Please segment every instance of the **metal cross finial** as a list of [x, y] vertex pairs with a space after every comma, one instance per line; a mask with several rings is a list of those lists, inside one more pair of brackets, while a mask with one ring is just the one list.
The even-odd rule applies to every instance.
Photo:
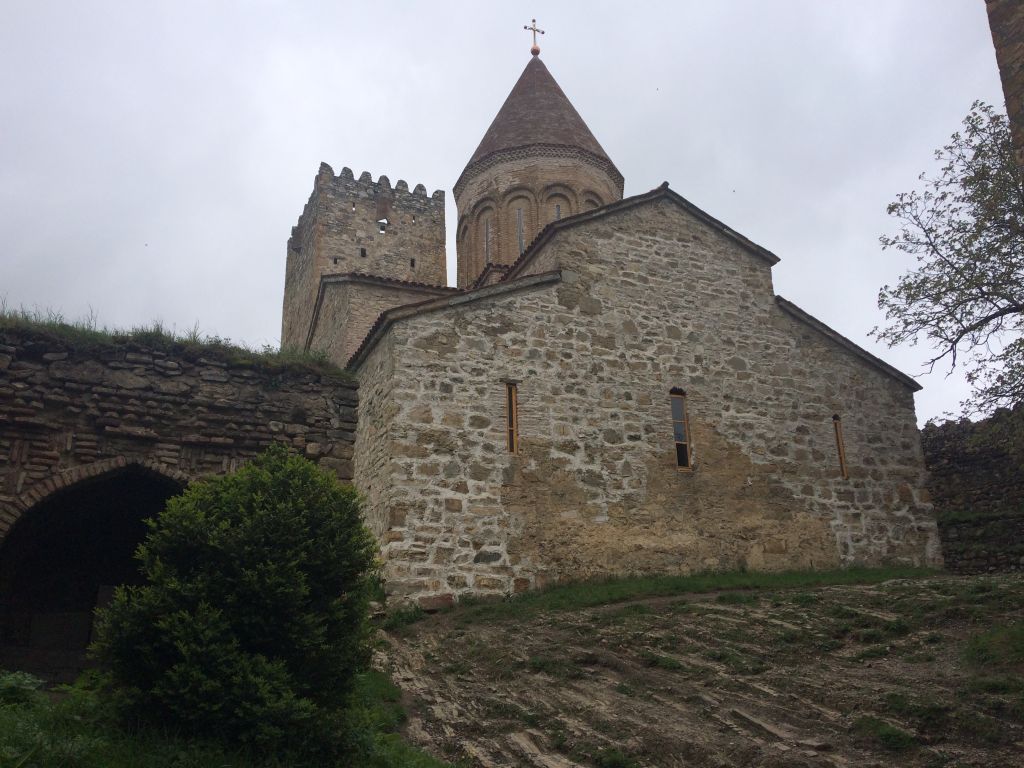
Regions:
[[533, 43], [531, 50], [532, 55], [537, 56], [541, 50], [537, 44], [537, 33], [543, 35], [545, 32], [536, 26], [536, 19], [532, 19], [532, 26], [524, 26], [524, 30], [532, 31], [533, 35]]

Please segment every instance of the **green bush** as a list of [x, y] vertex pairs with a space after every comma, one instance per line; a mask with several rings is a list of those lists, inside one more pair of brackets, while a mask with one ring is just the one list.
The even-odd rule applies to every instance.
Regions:
[[144, 586], [119, 588], [112, 605], [100, 614], [94, 652], [101, 667], [108, 672], [117, 706], [130, 724], [157, 725], [188, 735], [296, 759], [322, 760], [342, 754], [350, 734], [345, 715], [356, 674], [367, 666], [370, 652], [367, 608], [376, 545], [362, 523], [357, 495], [309, 462], [276, 445], [234, 474], [193, 484], [149, 524], [149, 534], [136, 553], [147, 581]]
[[28, 704], [34, 701], [39, 694], [39, 689], [43, 686], [43, 681], [28, 673], [16, 671], [8, 672], [0, 669], [0, 705], [14, 706]]

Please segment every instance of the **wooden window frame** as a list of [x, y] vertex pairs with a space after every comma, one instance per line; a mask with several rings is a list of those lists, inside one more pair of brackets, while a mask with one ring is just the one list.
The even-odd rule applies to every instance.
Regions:
[[[670, 393], [670, 407], [674, 400], [678, 400], [681, 406], [682, 420], [677, 420], [671, 410], [673, 433], [673, 440], [676, 456], [676, 468], [678, 472], [692, 472], [694, 468], [693, 453], [693, 446], [688, 413], [686, 392], [679, 388], [671, 388]], [[686, 465], [679, 465], [679, 445], [685, 446], [686, 460]], [[682, 424], [685, 442], [676, 439], [676, 424]]]
[[849, 479], [848, 465], [847, 460], [842, 425], [842, 418], [836, 413], [832, 418], [834, 429], [841, 478], [845, 480]]
[[518, 455], [520, 451], [518, 395], [518, 382], [506, 381], [505, 386], [506, 420], [506, 447], [509, 454]]

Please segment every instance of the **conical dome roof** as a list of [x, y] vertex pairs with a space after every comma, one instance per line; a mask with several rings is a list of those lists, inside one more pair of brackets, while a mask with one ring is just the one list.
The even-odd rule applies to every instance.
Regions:
[[606, 160], [610, 159], [539, 57], [533, 55], [468, 163], [471, 164], [496, 151], [533, 144], [553, 144], [571, 146], [587, 150]]
[[475, 166], [493, 155], [515, 149], [533, 146], [570, 148], [590, 155], [620, 181], [621, 175], [586, 124], [538, 56], [533, 56], [497, 114], [463, 172], [463, 178]]

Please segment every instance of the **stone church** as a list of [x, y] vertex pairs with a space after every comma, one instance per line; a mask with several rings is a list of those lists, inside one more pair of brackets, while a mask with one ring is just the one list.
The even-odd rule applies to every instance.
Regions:
[[780, 259], [664, 186], [623, 198], [624, 178], [534, 50], [533, 55], [455, 184], [457, 263], [456, 288], [446, 284], [444, 194], [321, 165], [309, 200], [288, 240], [282, 346], [321, 351], [359, 378], [359, 410], [354, 449], [354, 481], [366, 496], [368, 521], [381, 544], [390, 592], [428, 607], [443, 606], [465, 594], [510, 594], [560, 580], [615, 574], [680, 573], [711, 569], [785, 569], [891, 564], [936, 565], [942, 561], [936, 527], [924, 486], [924, 467], [914, 410], [916, 382], [774, 293], [771, 269]]

